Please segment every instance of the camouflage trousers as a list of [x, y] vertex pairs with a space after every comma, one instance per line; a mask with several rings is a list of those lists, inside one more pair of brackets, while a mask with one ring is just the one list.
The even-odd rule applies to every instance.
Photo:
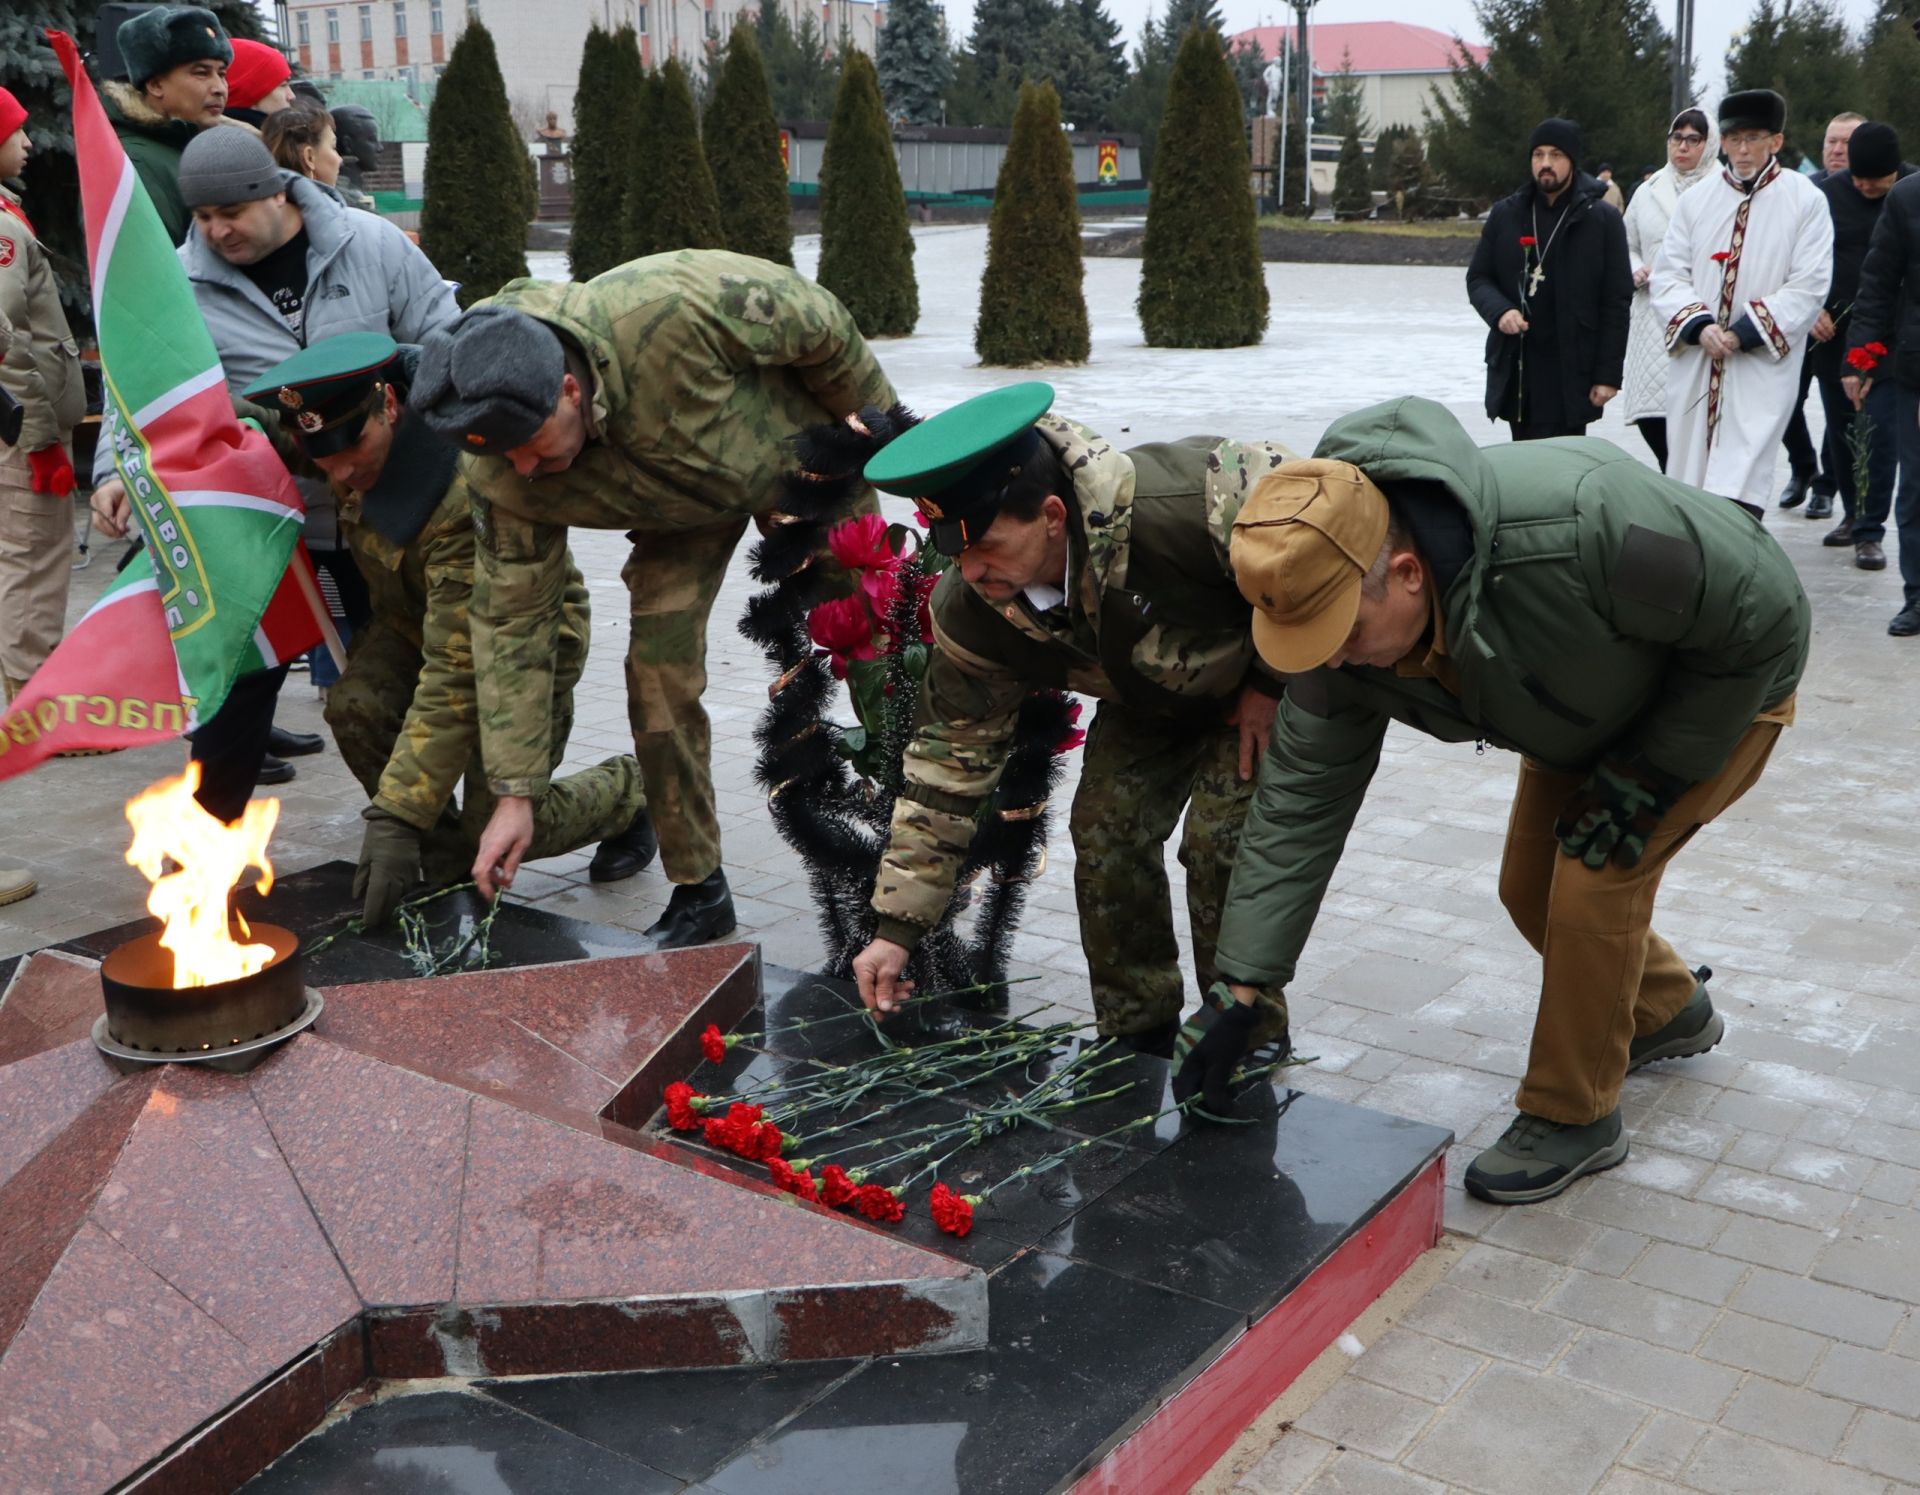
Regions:
[[[659, 845], [662, 869], [675, 885], [701, 882], [723, 864], [711, 765], [711, 721], [702, 704], [707, 682], [707, 624], [730, 561], [749, 524], [741, 519], [702, 528], [627, 532], [632, 551], [621, 572], [632, 602], [626, 674], [630, 726]], [[874, 512], [878, 503], [869, 489], [849, 512]], [[834, 565], [825, 555], [817, 564]]]
[[[1164, 859], [1165, 844], [1185, 816], [1177, 857], [1186, 873], [1186, 894], [1196, 976], [1201, 994], [1217, 979], [1214, 954], [1242, 825], [1256, 785], [1238, 778], [1238, 728], [1225, 722], [1163, 717], [1103, 700], [1090, 725], [1069, 825], [1076, 856], [1075, 891], [1098, 1028], [1106, 1037], [1145, 1032], [1182, 1016], [1183, 984]], [[1256, 1045], [1276, 1036], [1287, 1025], [1283, 993], [1262, 991]]]
[[[346, 672], [329, 690], [324, 715], [344, 761], [371, 799], [375, 796], [408, 713], [423, 662], [418, 646], [377, 618], [354, 638]], [[592, 768], [553, 780], [548, 790], [534, 801], [534, 834], [526, 861], [561, 855], [605, 840], [624, 830], [645, 803], [638, 764], [631, 757], [611, 757]], [[480, 837], [496, 806], [481, 763], [478, 728], [468, 722], [472, 743], [459, 806], [449, 801], [423, 842], [423, 871], [429, 885], [459, 880], [469, 875]], [[570, 690], [557, 696], [553, 718], [552, 759], [556, 764], [564, 754], [574, 715]]]

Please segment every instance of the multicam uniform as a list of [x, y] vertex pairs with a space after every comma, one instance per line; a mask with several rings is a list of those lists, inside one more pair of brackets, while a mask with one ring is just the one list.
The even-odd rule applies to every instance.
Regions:
[[494, 794], [537, 795], [547, 783], [546, 739], [528, 726], [545, 720], [553, 691], [569, 526], [626, 530], [634, 548], [622, 572], [633, 600], [627, 675], [630, 720], [665, 870], [675, 884], [699, 883], [721, 865], [710, 763], [710, 725], [703, 707], [706, 623], [730, 558], [751, 519], [771, 513], [787, 437], [810, 425], [894, 400], [892, 389], [850, 316], [836, 298], [790, 269], [727, 252], [690, 250], [633, 261], [581, 285], [515, 280], [490, 300], [544, 321], [568, 344], [568, 366], [587, 392], [588, 443], [565, 472], [523, 480], [504, 457], [464, 455], [479, 544], [472, 617], [487, 775]]
[[[347, 671], [329, 691], [325, 715], [344, 759], [376, 806], [427, 833], [422, 858], [429, 883], [464, 876], [495, 803], [482, 771], [473, 657], [469, 628], [475, 553], [471, 492], [453, 470], [456, 456], [418, 423], [402, 418], [385, 471], [371, 496], [349, 491], [339, 494], [341, 526], [371, 595], [372, 623], [353, 638]], [[638, 765], [630, 757], [618, 757], [554, 782], [536, 798], [530, 860], [557, 855], [619, 835], [643, 804]], [[590, 632], [587, 588], [562, 546], [562, 579], [548, 707], [515, 726], [515, 750], [546, 765], [561, 761], [572, 724], [572, 690], [584, 667]], [[450, 802], [463, 773], [467, 784], [457, 812]]]
[[[1035, 688], [1062, 688], [1098, 698], [1071, 817], [1077, 900], [1100, 1030], [1109, 1035], [1144, 1033], [1180, 1016], [1182, 988], [1162, 847], [1186, 811], [1181, 849], [1197, 973], [1203, 990], [1214, 978], [1214, 947], [1240, 829], [1254, 786], [1238, 778], [1239, 734], [1227, 717], [1248, 684], [1277, 696], [1281, 685], [1257, 661], [1249, 634], [1250, 608], [1237, 591], [1227, 560], [1227, 537], [1244, 496], [1263, 472], [1294, 455], [1279, 445], [1195, 437], [1120, 451], [1081, 426], [1049, 415], [1036, 425], [1073, 481], [1065, 602], [1042, 613], [1027, 598], [991, 603], [951, 569], [941, 578], [932, 603], [935, 644], [873, 903], [880, 937], [911, 947], [943, 916], [983, 806], [1002, 774], [1022, 699]], [[1262, 1042], [1285, 1026], [1278, 989], [1264, 1002]]]

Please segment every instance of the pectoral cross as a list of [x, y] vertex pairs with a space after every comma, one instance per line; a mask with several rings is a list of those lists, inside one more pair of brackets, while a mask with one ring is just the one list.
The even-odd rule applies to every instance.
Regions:
[[1540, 264], [1536, 263], [1529, 272], [1528, 281], [1528, 291], [1529, 297], [1537, 295], [1544, 278], [1544, 269]]

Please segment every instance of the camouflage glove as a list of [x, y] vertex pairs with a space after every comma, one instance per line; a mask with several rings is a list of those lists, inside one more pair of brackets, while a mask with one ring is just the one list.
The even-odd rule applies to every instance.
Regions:
[[1662, 820], [1690, 785], [1656, 768], [1641, 754], [1629, 758], [1602, 760], [1562, 809], [1553, 829], [1565, 855], [1577, 858], [1589, 869], [1598, 870], [1610, 859], [1623, 870], [1638, 866], [1648, 841]]
[[407, 895], [421, 882], [421, 833], [412, 825], [384, 811], [371, 806], [362, 813], [367, 824], [352, 890], [355, 897], [364, 900], [362, 920], [367, 930], [384, 926]]
[[1224, 983], [1213, 984], [1198, 1010], [1182, 1027], [1175, 1040], [1173, 1090], [1175, 1101], [1185, 1109], [1197, 1094], [1201, 1103], [1195, 1110], [1214, 1117], [1227, 1118], [1235, 1113], [1230, 1079], [1248, 1052], [1259, 1018], [1255, 1005], [1238, 1002]]

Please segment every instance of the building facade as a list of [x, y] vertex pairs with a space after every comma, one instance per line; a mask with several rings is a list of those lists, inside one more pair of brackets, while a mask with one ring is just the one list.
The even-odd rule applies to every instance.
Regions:
[[[1308, 44], [1316, 103], [1323, 99], [1329, 80], [1347, 65], [1361, 84], [1364, 110], [1371, 132], [1398, 125], [1424, 132], [1426, 114], [1436, 96], [1458, 97], [1451, 72], [1462, 51], [1477, 64], [1485, 64], [1488, 49], [1424, 26], [1395, 22], [1358, 22], [1308, 26]], [[1297, 32], [1292, 26], [1261, 26], [1235, 34], [1231, 42], [1253, 41], [1269, 61], [1297, 44]]]
[[[493, 35], [510, 103], [523, 124], [537, 125], [552, 111], [562, 129], [571, 132], [573, 98], [587, 31], [595, 24], [610, 28], [633, 24], [647, 64], [657, 67], [673, 56], [694, 73], [704, 70], [709, 42], [725, 37], [740, 13], [758, 14], [758, 0], [280, 0], [280, 30], [290, 54], [318, 80], [393, 81], [408, 85], [415, 95], [439, 76], [456, 40], [470, 20], [481, 19]], [[871, 0], [779, 0], [796, 27], [810, 14], [831, 50], [846, 45], [873, 52], [885, 9]]]

